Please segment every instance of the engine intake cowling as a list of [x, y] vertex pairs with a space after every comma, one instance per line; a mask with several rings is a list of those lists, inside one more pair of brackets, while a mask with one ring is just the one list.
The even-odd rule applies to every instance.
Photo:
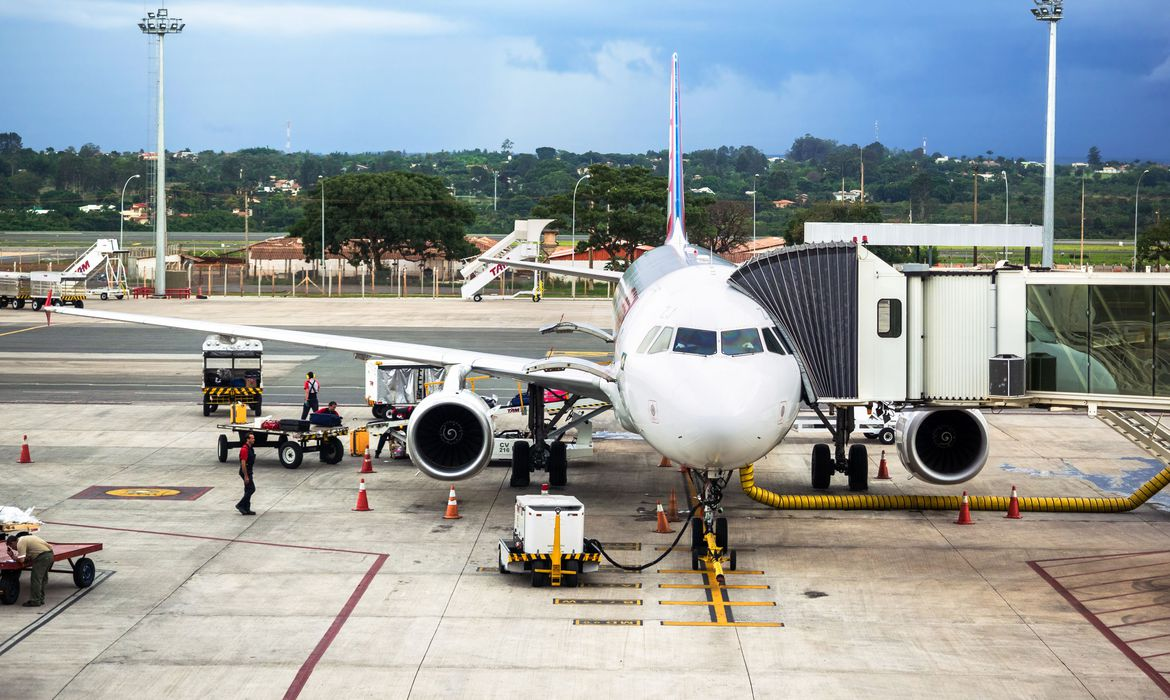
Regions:
[[448, 481], [467, 479], [480, 472], [488, 463], [491, 457], [494, 439], [488, 405], [480, 397], [467, 389], [456, 392], [442, 392], [429, 396], [419, 403], [410, 418], [407, 433], [407, 450], [413, 463], [432, 478]]
[[976, 476], [984, 466], [988, 455], [988, 433], [986, 421], [979, 411], [964, 409], [940, 409], [907, 410], [898, 415], [895, 434], [899, 456], [906, 468], [918, 477], [932, 484], [947, 485], [965, 482]]

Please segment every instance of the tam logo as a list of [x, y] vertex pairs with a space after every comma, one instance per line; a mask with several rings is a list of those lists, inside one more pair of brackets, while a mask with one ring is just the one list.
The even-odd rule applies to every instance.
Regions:
[[80, 273], [84, 272], [88, 270], [90, 266], [90, 262], [86, 261], [79, 267], [77, 271]]

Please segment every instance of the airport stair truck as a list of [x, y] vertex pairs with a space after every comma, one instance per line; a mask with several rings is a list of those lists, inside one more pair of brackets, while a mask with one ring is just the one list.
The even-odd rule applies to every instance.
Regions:
[[97, 239], [94, 244], [63, 271], [65, 275], [84, 275], [83, 279], [87, 281], [101, 272], [105, 273], [105, 286], [88, 291], [104, 300], [112, 296], [118, 299], [124, 298], [128, 293], [125, 269], [122, 257], [126, 252], [118, 250], [118, 240], [113, 238]]
[[[514, 230], [481, 255], [461, 268], [460, 273], [466, 280], [461, 289], [461, 295], [464, 300], [471, 299], [477, 302], [482, 301], [484, 288], [507, 270], [508, 265], [498, 262], [485, 262], [483, 258], [492, 259], [526, 261], [536, 261], [539, 255], [543, 229], [555, 220], [549, 219], [515, 220]], [[534, 302], [539, 302], [542, 295], [539, 273], [534, 273], [533, 289], [514, 293], [511, 297], [531, 296]]]
[[208, 335], [202, 346], [203, 356], [203, 375], [202, 397], [203, 415], [208, 416], [215, 412], [220, 405], [231, 405], [238, 402], [249, 406], [256, 415], [260, 414], [263, 400], [262, 361], [263, 347], [261, 341], [253, 339], [227, 338], [216, 335]]

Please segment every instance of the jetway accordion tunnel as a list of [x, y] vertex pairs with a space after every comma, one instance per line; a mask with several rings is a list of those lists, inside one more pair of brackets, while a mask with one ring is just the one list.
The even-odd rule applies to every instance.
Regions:
[[[755, 485], [754, 467], [749, 465], [740, 470], [740, 484], [745, 494], [753, 500], [777, 510], [958, 510], [962, 500], [961, 496], [826, 494], [780, 494]], [[1018, 503], [1020, 512], [1101, 513], [1117, 513], [1131, 511], [1144, 504], [1170, 482], [1170, 465], [1165, 467], [1127, 497], [1018, 497]], [[968, 496], [970, 510], [1007, 512], [1010, 498], [997, 496]]]

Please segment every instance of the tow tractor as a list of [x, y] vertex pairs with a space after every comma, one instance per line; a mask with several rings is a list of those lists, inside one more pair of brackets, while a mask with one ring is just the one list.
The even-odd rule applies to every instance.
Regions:
[[531, 572], [531, 586], [575, 587], [579, 585], [581, 575], [599, 570], [601, 552], [584, 540], [584, 506], [577, 498], [565, 495], [549, 495], [546, 491], [538, 495], [520, 495], [516, 497], [512, 538], [499, 541], [499, 570], [500, 574]]
[[260, 415], [263, 401], [262, 363], [263, 346], [261, 341], [253, 339], [231, 338], [210, 334], [203, 342], [202, 403], [204, 416], [208, 416], [215, 412], [220, 405], [230, 405], [238, 402], [248, 405], [256, 415]]

